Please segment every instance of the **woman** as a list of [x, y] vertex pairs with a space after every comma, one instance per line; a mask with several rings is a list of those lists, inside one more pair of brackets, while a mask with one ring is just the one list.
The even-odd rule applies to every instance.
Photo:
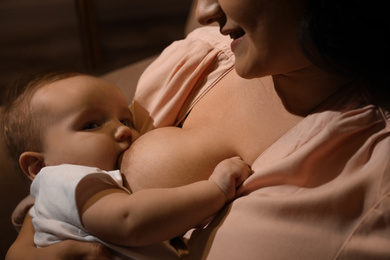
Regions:
[[[186, 40], [167, 49], [157, 61], [143, 75], [132, 107], [137, 128], [144, 132], [154, 127], [169, 125], [180, 125], [190, 137], [180, 136], [154, 149], [149, 157], [124, 156], [122, 169], [137, 168], [144, 176], [156, 172], [159, 176], [151, 176], [149, 184], [140, 178], [133, 183], [134, 189], [153, 186], [174, 186], [208, 177], [196, 173], [205, 172], [222, 158], [238, 155], [251, 165], [255, 173], [243, 184], [241, 191], [242, 197], [233, 202], [205, 230], [197, 230], [188, 235], [189, 254], [182, 257], [192, 259], [385, 259], [389, 258], [390, 228], [390, 171], [389, 167], [390, 141], [389, 112], [385, 106], [389, 93], [384, 72], [389, 70], [388, 36], [390, 31], [383, 4], [363, 1], [301, 0], [245, 0], [241, 1], [219, 0], [198, 0], [197, 19], [203, 24], [218, 22], [221, 34], [230, 35], [235, 64], [225, 43], [212, 29], [200, 29]], [[73, 254], [68, 252], [63, 254], [74, 257], [79, 253], [96, 256], [90, 245], [83, 246], [75, 242], [67, 242], [42, 250], [34, 249], [31, 244], [31, 225], [28, 221], [11, 253], [16, 252], [18, 247], [34, 255], [43, 254], [58, 256], [64, 252], [60, 247], [75, 245], [82, 248]], [[166, 147], [173, 142], [190, 145], [179, 152], [175, 151], [164, 157]], [[187, 176], [171, 176], [169, 166], [182, 167]], [[198, 158], [191, 158], [192, 145], [203, 150], [204, 154]], [[183, 161], [174, 164], [170, 160], [180, 155]], [[217, 48], [212, 59], [206, 59]]]

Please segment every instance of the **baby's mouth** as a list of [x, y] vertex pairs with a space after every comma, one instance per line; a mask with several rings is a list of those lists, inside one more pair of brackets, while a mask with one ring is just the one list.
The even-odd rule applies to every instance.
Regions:
[[128, 150], [127, 149], [125, 150], [119, 154], [117, 161], [117, 168], [120, 169], [121, 169], [121, 166], [123, 158], [124, 153]]

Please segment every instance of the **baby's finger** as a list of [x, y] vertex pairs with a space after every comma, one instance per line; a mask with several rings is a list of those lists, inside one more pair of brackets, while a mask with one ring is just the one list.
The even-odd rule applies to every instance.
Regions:
[[240, 168], [237, 176], [238, 178], [236, 182], [236, 187], [240, 186], [252, 173], [252, 169], [251, 169], [250, 165], [247, 164], [243, 161], [241, 161], [241, 163], [239, 165]]

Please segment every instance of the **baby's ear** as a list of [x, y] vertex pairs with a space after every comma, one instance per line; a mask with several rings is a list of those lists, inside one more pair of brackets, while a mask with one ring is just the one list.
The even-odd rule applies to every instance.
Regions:
[[30, 180], [32, 181], [43, 167], [45, 166], [44, 162], [44, 158], [42, 154], [38, 152], [29, 152], [31, 151], [22, 153], [19, 159], [19, 163], [23, 171]]

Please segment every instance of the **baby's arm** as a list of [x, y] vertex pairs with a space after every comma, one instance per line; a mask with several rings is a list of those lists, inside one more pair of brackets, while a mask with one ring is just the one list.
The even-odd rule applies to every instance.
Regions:
[[237, 187], [250, 175], [250, 167], [237, 157], [222, 161], [216, 168], [208, 181], [197, 182], [188, 185], [175, 188], [147, 189], [139, 191], [131, 195], [117, 189], [106, 188], [96, 194], [80, 207], [80, 213], [83, 224], [89, 232], [106, 241], [124, 246], [141, 246], [173, 238], [182, 234], [218, 212], [226, 203], [234, 199]]

